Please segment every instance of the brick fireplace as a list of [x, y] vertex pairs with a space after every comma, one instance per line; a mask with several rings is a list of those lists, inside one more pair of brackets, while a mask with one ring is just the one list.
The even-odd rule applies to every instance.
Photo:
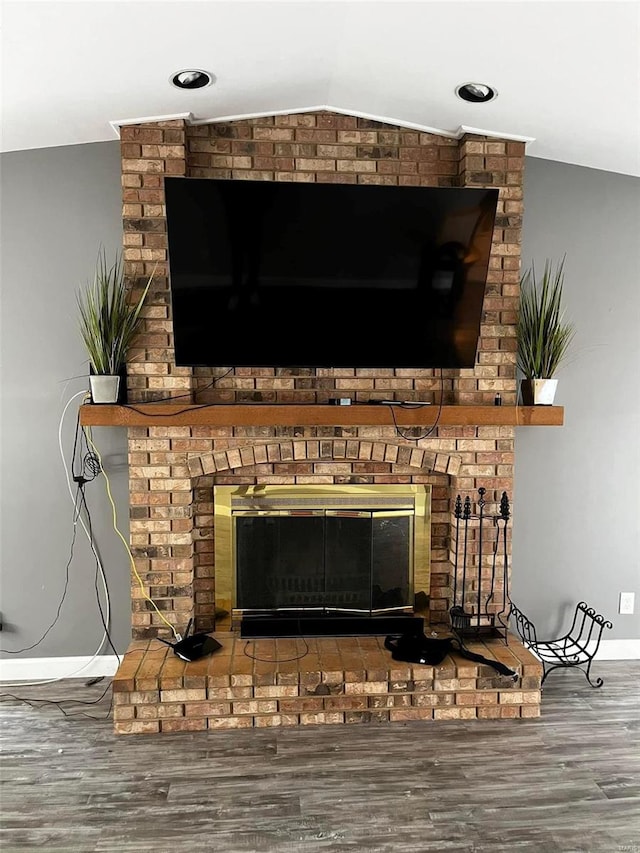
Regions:
[[[487, 504], [498, 504], [503, 491], [513, 494], [514, 424], [507, 418], [493, 417], [495, 394], [500, 394], [504, 409], [516, 404], [515, 325], [519, 285], [524, 143], [472, 135], [455, 139], [349, 116], [320, 112], [199, 125], [170, 121], [121, 128], [124, 244], [127, 275], [141, 284], [155, 268], [154, 282], [144, 310], [144, 328], [128, 358], [128, 396], [137, 413], [128, 409], [131, 547], [142, 584], [167, 620], [182, 630], [191, 616], [198, 630], [224, 632], [231, 627], [216, 617], [217, 586], [214, 486], [421, 485], [430, 489], [428, 619], [433, 626], [446, 622], [451, 600], [453, 506], [456, 496], [485, 488]], [[173, 360], [163, 185], [164, 175], [232, 179], [499, 188], [499, 197], [476, 368], [467, 370], [356, 369], [178, 368]], [[261, 725], [348, 721], [344, 715], [371, 720], [372, 710], [388, 719], [538, 715], [539, 677], [536, 661], [516, 646], [499, 650], [518, 670], [523, 680], [509, 691], [481, 667], [448, 661], [445, 679], [436, 675], [442, 696], [464, 695], [460, 703], [415, 689], [426, 680], [410, 667], [390, 667], [376, 638], [351, 642], [342, 664], [335, 646], [310, 652], [314, 669], [277, 672], [255, 663], [250, 675], [230, 633], [231, 651], [185, 667], [152, 638], [171, 636], [134, 579], [132, 585], [132, 648], [116, 679], [116, 731], [155, 731], [237, 725]], [[437, 404], [399, 431], [384, 407], [350, 407], [358, 412], [326, 414], [329, 397], [441, 401], [448, 408], [484, 407], [477, 421], [451, 416], [437, 420]], [[354, 706], [329, 693], [309, 696], [308, 689], [338, 683], [362, 685]], [[161, 406], [145, 406], [171, 397], [183, 409], [163, 418]], [[377, 697], [373, 705], [362, 706], [362, 695]], [[304, 323], [304, 306], [297, 306], [297, 322]], [[394, 683], [400, 700], [387, 701]], [[373, 673], [357, 683], [353, 672]], [[194, 404], [214, 404], [211, 409], [189, 409]], [[211, 333], [224, 336], [228, 330], [214, 328]], [[368, 421], [360, 411], [376, 412]], [[229, 668], [236, 655], [239, 669]]]

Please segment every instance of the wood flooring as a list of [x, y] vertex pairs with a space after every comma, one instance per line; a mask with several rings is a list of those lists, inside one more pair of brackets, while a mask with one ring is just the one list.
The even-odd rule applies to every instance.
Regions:
[[[124, 737], [114, 734], [108, 694], [98, 705], [63, 705], [68, 713], [81, 711], [99, 718], [64, 717], [56, 706], [38, 703], [38, 699], [92, 700], [100, 696], [107, 682], [87, 688], [81, 680], [38, 687], [0, 687], [1, 778], [0, 799], [0, 849], [3, 853], [44, 850], [65, 853], [266, 853], [321, 852], [380, 853], [443, 851], [454, 853], [624, 853], [640, 853], [640, 661], [596, 662], [592, 671], [605, 679], [603, 688], [592, 690], [579, 670], [554, 671], [544, 684], [540, 719], [416, 722], [152, 734]], [[10, 697], [8, 693], [33, 701], [36, 708]]]

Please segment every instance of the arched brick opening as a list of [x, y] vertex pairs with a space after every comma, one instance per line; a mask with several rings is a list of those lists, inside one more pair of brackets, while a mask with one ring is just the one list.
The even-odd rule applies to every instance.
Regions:
[[341, 460], [376, 462], [406, 467], [421, 473], [430, 472], [457, 475], [461, 465], [461, 459], [458, 455], [439, 452], [397, 442], [354, 438], [350, 439], [303, 440], [289, 440], [259, 443], [202, 454], [188, 454], [187, 463], [192, 476], [238, 470], [268, 463], [318, 461], [329, 460], [338, 464]]

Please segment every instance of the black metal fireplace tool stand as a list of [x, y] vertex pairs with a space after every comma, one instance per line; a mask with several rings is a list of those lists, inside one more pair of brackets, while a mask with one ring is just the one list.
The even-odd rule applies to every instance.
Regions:
[[[501, 638], [508, 645], [509, 604], [507, 529], [510, 517], [510, 504], [506, 492], [502, 493], [498, 515], [493, 515], [486, 513], [485, 488], [478, 488], [477, 513], [472, 513], [471, 500], [468, 495], [463, 502], [459, 494], [456, 499], [454, 511], [455, 521], [454, 571], [453, 578], [453, 604], [449, 612], [451, 628], [460, 638], [467, 637], [481, 639], [486, 637]], [[483, 579], [483, 554], [487, 538], [492, 539], [491, 554], [491, 568], [488, 579]], [[496, 582], [501, 572], [502, 584], [498, 591]], [[474, 565], [473, 558], [474, 551], [476, 556]]]
[[584, 602], [577, 603], [570, 629], [566, 634], [556, 639], [545, 641], [538, 641], [535, 626], [512, 601], [510, 613], [517, 631], [524, 645], [532, 651], [541, 661], [543, 665], [542, 684], [551, 671], [560, 668], [575, 667], [581, 669], [591, 687], [598, 688], [604, 683], [600, 677], [593, 682], [590, 675], [591, 665], [598, 651], [604, 627], [612, 629], [612, 624]]
[[[592, 663], [598, 652], [604, 628], [612, 629], [612, 623], [584, 602], [577, 603], [571, 626], [566, 634], [553, 640], [538, 641], [535, 626], [509, 598], [507, 531], [510, 515], [510, 504], [506, 492], [502, 493], [498, 514], [492, 515], [486, 512], [485, 489], [480, 487], [476, 513], [472, 512], [471, 498], [467, 496], [463, 502], [459, 494], [454, 509], [455, 529], [453, 592], [453, 604], [449, 612], [452, 631], [460, 638], [498, 637], [508, 644], [508, 630], [511, 619], [524, 645], [536, 655], [543, 665], [542, 684], [553, 669], [572, 667], [581, 669], [590, 685], [595, 688], [602, 687], [603, 679], [592, 680], [590, 673]], [[483, 576], [483, 558], [487, 537], [492, 537], [490, 571]], [[502, 575], [501, 591], [495, 587], [501, 571]]]

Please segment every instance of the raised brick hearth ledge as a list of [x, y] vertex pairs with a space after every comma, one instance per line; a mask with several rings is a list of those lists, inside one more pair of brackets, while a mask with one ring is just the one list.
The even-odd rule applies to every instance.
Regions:
[[490, 667], [467, 660], [454, 653], [436, 667], [395, 662], [383, 645], [384, 637], [326, 637], [247, 641], [232, 633], [216, 633], [223, 647], [215, 654], [189, 664], [181, 660], [166, 646], [154, 640], [133, 641], [113, 681], [115, 732], [122, 733], [160, 732], [345, 723], [382, 723], [413, 720], [526, 718], [540, 716], [541, 663], [512, 635], [507, 646], [500, 639], [466, 644], [471, 650], [506, 664], [518, 673], [518, 682], [501, 676]]

